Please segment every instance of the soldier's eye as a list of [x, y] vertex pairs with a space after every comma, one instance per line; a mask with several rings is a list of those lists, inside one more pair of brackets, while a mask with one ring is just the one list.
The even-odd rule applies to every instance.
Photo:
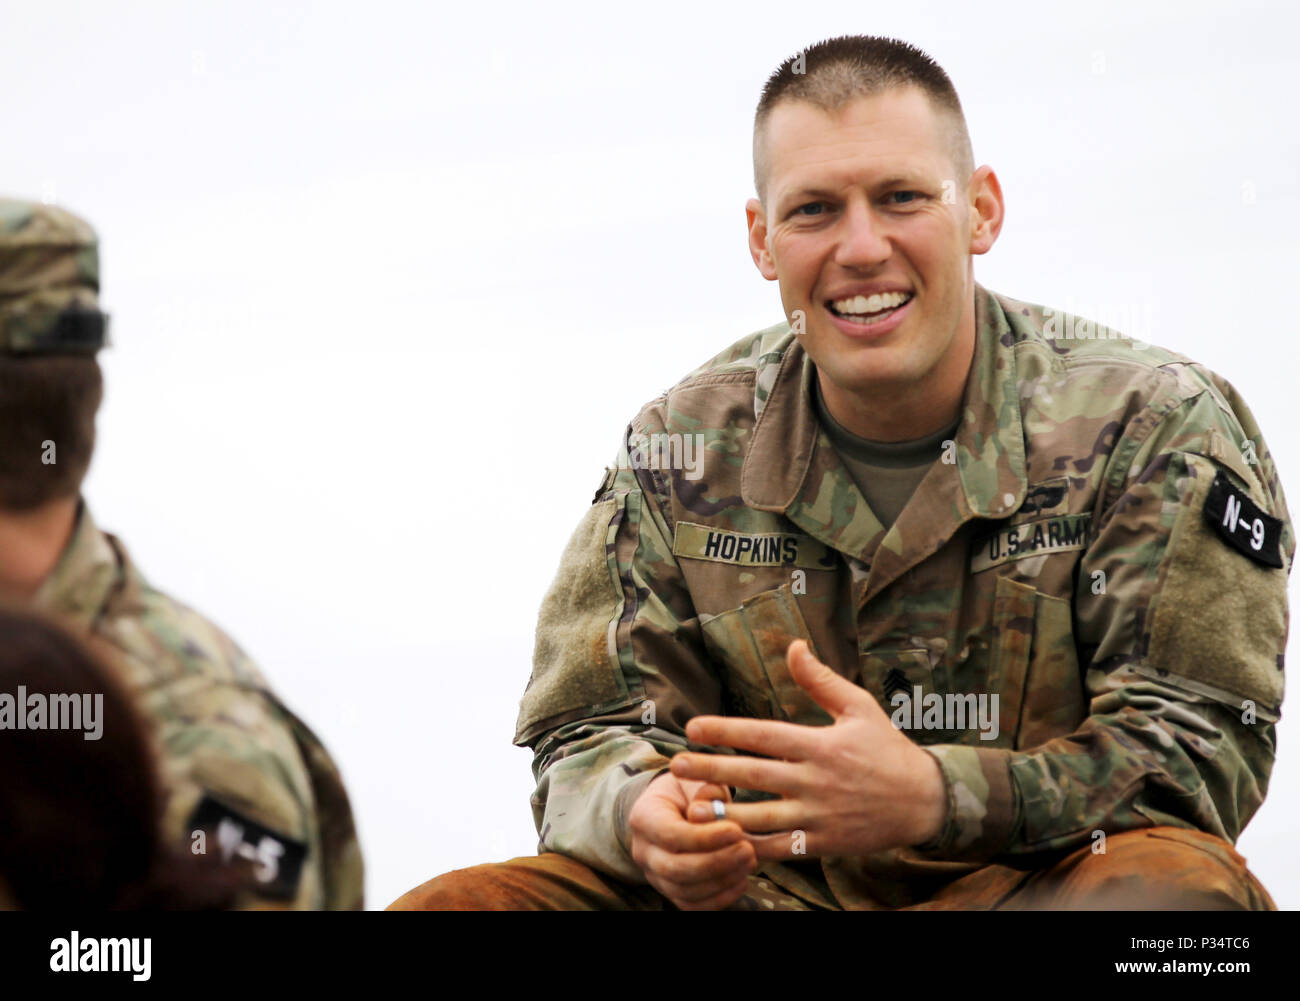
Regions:
[[[812, 202], [801, 206], [795, 210], [796, 214], [801, 214], [807, 216], [821, 215], [821, 209], [824, 208], [825, 203], [817, 202]], [[817, 211], [804, 211], [809, 209]]]
[[897, 191], [889, 193], [889, 199], [901, 199], [894, 204], [907, 204], [919, 199], [921, 196], [919, 192], [913, 191]]

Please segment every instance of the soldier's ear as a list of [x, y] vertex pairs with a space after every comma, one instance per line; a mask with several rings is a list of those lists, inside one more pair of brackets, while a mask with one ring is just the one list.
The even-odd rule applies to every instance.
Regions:
[[766, 214], [762, 204], [757, 198], [750, 198], [746, 204], [746, 213], [749, 248], [756, 266], [765, 279], [770, 281], [778, 278], [774, 262], [767, 246], [767, 229]]
[[968, 188], [971, 226], [970, 254], [986, 254], [995, 243], [1004, 222], [1005, 205], [998, 178], [991, 167], [984, 165], [973, 172]]

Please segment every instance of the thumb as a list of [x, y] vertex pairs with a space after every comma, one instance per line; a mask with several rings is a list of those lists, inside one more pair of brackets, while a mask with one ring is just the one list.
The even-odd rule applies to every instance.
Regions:
[[730, 788], [714, 783], [702, 783], [690, 796], [690, 802], [703, 801], [710, 801], [714, 799], [721, 799], [729, 802], [731, 798]]
[[701, 783], [691, 795], [685, 813], [686, 819], [696, 822], [712, 822], [718, 819], [711, 802], [718, 799], [729, 804], [732, 800], [730, 788], [714, 783]]
[[805, 640], [800, 639], [792, 642], [787, 649], [787, 664], [795, 682], [835, 719], [872, 698], [867, 692], [841, 676], [814, 656]]

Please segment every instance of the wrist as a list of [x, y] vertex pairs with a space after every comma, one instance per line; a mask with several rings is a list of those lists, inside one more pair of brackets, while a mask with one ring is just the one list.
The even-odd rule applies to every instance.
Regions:
[[917, 819], [909, 845], [920, 850], [926, 850], [936, 847], [946, 827], [949, 807], [947, 785], [943, 771], [936, 757], [922, 748], [918, 766], [921, 791], [918, 802]]
[[649, 788], [657, 780], [662, 776], [671, 772], [665, 767], [653, 772], [644, 772], [634, 777], [622, 788], [616, 800], [615, 815], [613, 819], [616, 840], [631, 859], [631, 835], [629, 827], [629, 817], [636, 802]]

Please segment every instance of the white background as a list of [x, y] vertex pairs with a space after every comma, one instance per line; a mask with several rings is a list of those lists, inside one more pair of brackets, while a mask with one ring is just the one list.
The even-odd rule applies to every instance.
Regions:
[[[751, 194], [750, 127], [761, 84], [784, 57], [826, 36], [862, 32], [900, 36], [928, 50], [952, 75], [968, 115], [977, 161], [998, 169], [1009, 210], [995, 250], [976, 262], [976, 279], [993, 290], [1058, 307], [1151, 308], [1151, 339], [1206, 363], [1237, 385], [1259, 419], [1294, 504], [1300, 501], [1300, 435], [1293, 424], [1297, 183], [1295, 11], [1284, 3], [1039, 5], [800, 3], [577, 5], [302, 4], [5, 2], [0, 70], [0, 192], [53, 199], [87, 216], [103, 234], [104, 288], [117, 345], [103, 356], [108, 388], [87, 496], [101, 525], [121, 535], [147, 575], [231, 631], [334, 752], [351, 790], [368, 867], [367, 906], [378, 907], [440, 871], [535, 852], [529, 752], [510, 745], [518, 700], [529, 675], [536, 611], [564, 546], [638, 406], [736, 338], [782, 319], [777, 289], [758, 276], [745, 246], [743, 203]], [[1300, 867], [1295, 866], [1300, 729], [1286, 719], [1268, 799], [1237, 845], [1282, 908], [1300, 908]]]

